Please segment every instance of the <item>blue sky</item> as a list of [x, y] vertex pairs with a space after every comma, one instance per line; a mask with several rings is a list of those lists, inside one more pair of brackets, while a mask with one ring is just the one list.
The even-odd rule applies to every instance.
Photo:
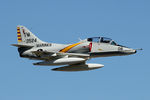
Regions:
[[[0, 36], [1, 50], [0, 77], [0, 100], [111, 100], [109, 99], [118, 100], [150, 100], [150, 81], [149, 52], [150, 48], [149, 44], [150, 30], [150, 0], [0, 0], [0, 30], [1, 38]], [[33, 66], [32, 63], [37, 61], [20, 58], [16, 48], [9, 45], [17, 42], [16, 25], [23, 25], [30, 29], [37, 36], [42, 40], [57, 43], [74, 43], [78, 42], [78, 38], [82, 39], [94, 36], [103, 36], [113, 38], [117, 43], [134, 48], [142, 48], [145, 50], [137, 52], [137, 54], [129, 56], [115, 57], [101, 58], [91, 59], [89, 62], [104, 64], [105, 66], [101, 69], [91, 71], [77, 72], [56, 72], [49, 70], [55, 67], [49, 66]]]

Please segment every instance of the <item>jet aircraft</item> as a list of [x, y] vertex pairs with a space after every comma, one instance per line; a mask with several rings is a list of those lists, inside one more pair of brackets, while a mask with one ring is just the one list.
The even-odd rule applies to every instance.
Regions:
[[120, 56], [135, 54], [138, 51], [135, 49], [129, 48], [118, 44], [113, 40], [109, 38], [103, 37], [93, 37], [85, 39], [73, 44], [64, 44], [48, 43], [41, 40], [37, 37], [25, 27], [20, 25], [18, 25], [17, 28], [17, 34], [18, 44], [11, 44], [14, 46], [18, 47], [18, 50], [20, 57], [32, 59], [37, 60], [41, 60], [41, 62], [37, 62], [32, 64], [35, 65], [48, 66], [52, 66], [65, 65], [62, 67], [54, 68], [51, 70], [56, 71], [80, 71], [91, 70], [101, 68], [105, 66], [101, 64], [87, 63], [86, 62], [86, 61], [92, 58], [101, 57]]

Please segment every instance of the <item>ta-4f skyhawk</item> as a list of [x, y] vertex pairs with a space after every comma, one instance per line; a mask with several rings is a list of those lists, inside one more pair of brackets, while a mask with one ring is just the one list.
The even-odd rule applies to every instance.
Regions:
[[38, 60], [41, 60], [41, 62], [34, 63], [34, 65], [50, 66], [57, 65], [65, 65], [65, 66], [57, 68], [52, 69], [52, 70], [57, 71], [78, 71], [91, 70], [104, 67], [104, 65], [100, 64], [86, 63], [86, 61], [92, 58], [99, 57], [119, 56], [135, 54], [137, 50], [129, 48], [119, 45], [113, 40], [109, 38], [103, 37], [96, 37], [88, 38], [84, 40], [79, 41], [78, 43], [72, 44], [63, 44], [49, 43], [42, 41], [26, 28], [27, 27], [21, 26], [17, 26], [17, 32], [18, 44], [11, 44], [14, 46], [18, 47], [18, 51], [21, 57]]

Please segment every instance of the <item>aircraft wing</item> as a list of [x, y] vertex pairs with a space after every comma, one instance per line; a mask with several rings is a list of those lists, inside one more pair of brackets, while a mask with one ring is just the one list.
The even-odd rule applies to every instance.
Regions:
[[65, 55], [72, 56], [85, 57], [89, 57], [89, 54], [85, 54], [77, 53], [56, 53], [59, 55], [63, 55], [67, 56]]
[[33, 51], [31, 52], [38, 56], [45, 56], [49, 55], [50, 57], [54, 57], [58, 56], [56, 57], [61, 56], [65, 56], [78, 57], [85, 57], [83, 58], [88, 57], [89, 57], [89, 54], [73, 53], [67, 53], [55, 52], [51, 51], [53, 52], [45, 51]]
[[[72, 53], [65, 53], [55, 52], [39, 51], [33, 51], [31, 52], [37, 55], [37, 56], [41, 56], [41, 57], [45, 55], [47, 55], [45, 56], [49, 55], [49, 60], [46, 60], [42, 62], [32, 63], [35, 65], [49, 66], [54, 65], [67, 65], [65, 66], [52, 69], [54, 71], [83, 71], [96, 69], [101, 68], [105, 65], [100, 64], [96, 64], [88, 63], [90, 64], [85, 63], [86, 61], [89, 57], [89, 55], [88, 54]], [[50, 58], [54, 58], [55, 59], [50, 59]]]
[[27, 47], [31, 48], [35, 46], [21, 44], [11, 44], [12, 46], [21, 47]]

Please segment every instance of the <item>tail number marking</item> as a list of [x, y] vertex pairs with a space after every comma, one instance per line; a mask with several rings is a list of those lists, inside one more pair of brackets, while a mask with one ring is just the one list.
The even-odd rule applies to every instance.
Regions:
[[28, 38], [30, 39], [26, 39], [26, 43], [32, 43], [37, 42], [37, 39], [35, 38]]

